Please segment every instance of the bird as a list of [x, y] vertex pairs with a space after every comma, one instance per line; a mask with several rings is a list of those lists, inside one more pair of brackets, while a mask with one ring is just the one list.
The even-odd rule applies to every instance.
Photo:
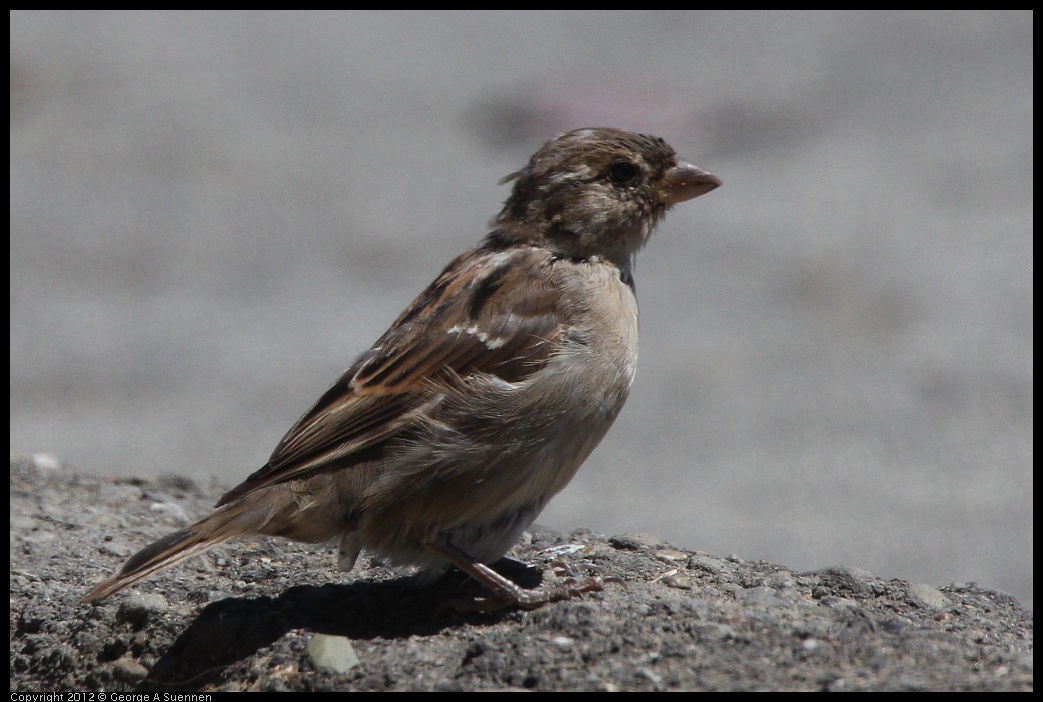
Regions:
[[409, 566], [422, 574], [441, 574], [451, 563], [490, 591], [474, 608], [535, 608], [602, 588], [599, 577], [528, 590], [489, 567], [512, 547], [553, 496], [566, 486], [612, 425], [627, 399], [635, 374], [638, 350], [638, 311], [633, 273], [635, 257], [670, 207], [719, 188], [721, 179], [681, 158], [662, 138], [611, 128], [584, 128], [563, 133], [544, 144], [524, 167], [500, 180], [513, 188], [478, 246], [456, 257], [402, 313], [372, 347], [362, 353], [278, 443], [266, 464], [220, 498], [211, 514], [152, 543], [129, 558], [119, 571], [90, 590], [81, 600], [94, 604], [141, 580], [239, 536], [259, 534], [312, 543], [339, 540], [338, 567], [350, 572], [361, 552], [391, 566]]

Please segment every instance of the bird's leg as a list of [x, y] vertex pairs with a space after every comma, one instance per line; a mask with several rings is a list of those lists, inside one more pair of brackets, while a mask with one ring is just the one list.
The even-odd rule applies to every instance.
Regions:
[[522, 588], [514, 582], [498, 573], [488, 566], [475, 560], [450, 544], [425, 543], [427, 549], [445, 559], [478, 581], [493, 593], [493, 597], [481, 598], [455, 603], [454, 607], [459, 611], [493, 612], [513, 606], [528, 610], [536, 609], [551, 602], [563, 601], [588, 592], [601, 592], [604, 588], [604, 579], [594, 575], [580, 582], [570, 578], [560, 584], [531, 590]]

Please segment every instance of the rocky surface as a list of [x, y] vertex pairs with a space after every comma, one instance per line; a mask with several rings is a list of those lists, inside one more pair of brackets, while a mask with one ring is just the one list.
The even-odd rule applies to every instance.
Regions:
[[567, 535], [534, 528], [510, 555], [536, 567], [502, 564], [526, 587], [557, 579], [555, 561], [621, 578], [626, 586], [608, 583], [604, 592], [526, 612], [460, 614], [447, 605], [480, 589], [456, 573], [424, 588], [408, 577], [376, 566], [347, 574], [336, 571], [332, 551], [270, 539], [236, 541], [144, 582], [95, 607], [81, 604], [78, 597], [142, 545], [206, 512], [220, 493], [219, 486], [200, 487], [184, 479], [112, 480], [75, 473], [44, 457], [11, 457], [11, 687], [12, 691], [431, 690], [1032, 690], [1032, 616], [1009, 595], [965, 583], [941, 587], [877, 578], [859, 568], [838, 566], [807, 573], [792, 572], [781, 566], [682, 550], [643, 534], [605, 537], [582, 529]]

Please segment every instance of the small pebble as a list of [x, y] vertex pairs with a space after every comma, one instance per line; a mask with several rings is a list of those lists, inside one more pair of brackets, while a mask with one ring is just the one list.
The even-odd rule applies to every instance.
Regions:
[[358, 665], [360, 661], [350, 641], [346, 637], [317, 634], [308, 643], [307, 650], [310, 661], [317, 669], [342, 674]]

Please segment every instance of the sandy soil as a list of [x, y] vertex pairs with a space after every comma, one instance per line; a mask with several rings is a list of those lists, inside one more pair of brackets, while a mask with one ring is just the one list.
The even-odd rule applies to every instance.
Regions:
[[11, 687], [12, 691], [465, 690], [1032, 690], [1032, 617], [1009, 595], [965, 583], [939, 587], [877, 578], [860, 568], [837, 566], [803, 574], [772, 564], [682, 550], [644, 534], [605, 536], [584, 530], [566, 534], [535, 528], [511, 555], [535, 567], [502, 564], [524, 586], [558, 578], [549, 564], [557, 559], [624, 579], [626, 587], [609, 584], [604, 592], [526, 612], [460, 614], [445, 605], [479, 590], [475, 584], [452, 572], [434, 585], [419, 588], [411, 578], [376, 567], [345, 574], [336, 571], [331, 550], [266, 539], [232, 543], [117, 595], [98, 607], [78, 603], [79, 596], [143, 544], [206, 512], [220, 493], [220, 486], [201, 487], [186, 479], [102, 479], [73, 472], [44, 458], [11, 457]]

